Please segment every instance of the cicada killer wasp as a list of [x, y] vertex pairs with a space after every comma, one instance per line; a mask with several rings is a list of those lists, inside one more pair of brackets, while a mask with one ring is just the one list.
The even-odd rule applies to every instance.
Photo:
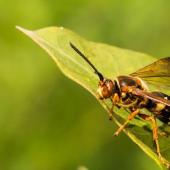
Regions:
[[[106, 99], [111, 99], [113, 106], [117, 106], [119, 108], [124, 108], [129, 109], [130, 113], [126, 120], [118, 129], [115, 133], [115, 136], [118, 136], [119, 134], [134, 117], [138, 116], [143, 119], [151, 121], [153, 129], [152, 128], [153, 135], [153, 139], [155, 143], [156, 147], [156, 151], [160, 159], [165, 160], [161, 155], [158, 139], [158, 128], [156, 120], [157, 118], [161, 121], [166, 124], [170, 124], [170, 96], [160, 91], [156, 91], [150, 92], [147, 87], [146, 82], [150, 83], [156, 86], [160, 86], [165, 87], [170, 90], [170, 57], [163, 58], [156, 61], [146, 66], [127, 76], [125, 75], [118, 76], [115, 80], [108, 79], [104, 77], [88, 59], [80, 50], [71, 43], [70, 42], [70, 46], [92, 67], [95, 73], [99, 78], [99, 82], [97, 92], [98, 95], [101, 100]], [[140, 111], [144, 108], [146, 109], [152, 114], [148, 115]], [[165, 164], [169, 166], [169, 162], [164, 162]]]

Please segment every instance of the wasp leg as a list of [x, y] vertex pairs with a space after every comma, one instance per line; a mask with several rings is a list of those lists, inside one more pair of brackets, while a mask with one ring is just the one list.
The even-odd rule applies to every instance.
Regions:
[[112, 106], [109, 110], [109, 120], [112, 120], [113, 118], [113, 110], [115, 105], [120, 99], [118, 94], [116, 93], [113, 95], [114, 96], [110, 98], [112, 103]]
[[169, 137], [170, 135], [170, 133], [167, 129], [166, 131], [166, 126], [168, 126], [164, 124], [164, 125], [160, 127], [160, 131], [158, 131], [158, 135], [165, 137]]
[[115, 104], [118, 102], [119, 102], [120, 98], [118, 94], [116, 92], [111, 99], [114, 105]]
[[139, 114], [139, 116], [145, 120], [151, 121], [152, 125], [153, 139], [156, 145], [156, 148], [158, 156], [161, 157], [160, 149], [158, 139], [158, 130], [156, 120], [154, 116], [151, 116], [143, 114]]
[[105, 101], [104, 99], [103, 102], [104, 103], [106, 107], [109, 112], [107, 112], [109, 117], [109, 120], [113, 120], [113, 116], [114, 112], [113, 110], [114, 106], [113, 104], [111, 108], [110, 108]]
[[169, 137], [169, 134], [167, 132], [159, 131], [158, 130], [158, 134], [161, 136], [165, 137]]
[[109, 110], [109, 120], [113, 120], [113, 113], [114, 105], [112, 105], [112, 106]]
[[139, 116], [145, 120], [147, 120], [151, 121], [152, 125], [153, 139], [156, 145], [156, 151], [160, 159], [168, 168], [170, 167], [170, 163], [164, 158], [162, 156], [160, 152], [160, 148], [158, 138], [158, 129], [156, 121], [156, 118], [153, 116], [151, 116], [143, 114], [139, 114]]
[[115, 132], [114, 136], [118, 136], [119, 134], [125, 127], [135, 116], [139, 114], [139, 109], [135, 110], [134, 112], [130, 113], [130, 114], [127, 119], [124, 123], [124, 124], [120, 126], [118, 130]]

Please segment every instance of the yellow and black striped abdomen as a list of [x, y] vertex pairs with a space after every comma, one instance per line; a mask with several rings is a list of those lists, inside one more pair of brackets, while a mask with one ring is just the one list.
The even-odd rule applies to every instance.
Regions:
[[[147, 109], [155, 114], [158, 119], [167, 124], [170, 122], [170, 106], [166, 106], [165, 104], [154, 102], [156, 101], [149, 100], [149, 101], [146, 107]], [[162, 99], [170, 100], [170, 96], [167, 95], [163, 93], [159, 92], [153, 92], [151, 93], [155, 95], [156, 96], [164, 98]]]

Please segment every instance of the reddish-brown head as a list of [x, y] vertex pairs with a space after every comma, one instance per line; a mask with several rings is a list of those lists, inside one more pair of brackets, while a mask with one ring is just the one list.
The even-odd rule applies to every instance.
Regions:
[[101, 81], [100, 79], [98, 87], [97, 92], [100, 99], [105, 99], [111, 97], [112, 93], [113, 95], [115, 85], [113, 81], [109, 79], [108, 79]]

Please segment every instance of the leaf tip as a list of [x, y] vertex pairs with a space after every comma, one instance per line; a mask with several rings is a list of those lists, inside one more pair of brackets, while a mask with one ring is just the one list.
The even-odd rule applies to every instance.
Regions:
[[16, 26], [16, 30], [17, 29], [23, 33], [29, 36], [30, 35], [32, 34], [32, 31], [26, 29], [16, 25], [15, 28]]
[[19, 30], [21, 29], [21, 27], [17, 25], [14, 27]]
[[27, 30], [17, 25], [15, 26], [17, 30], [18, 28], [18, 30], [23, 32]]

